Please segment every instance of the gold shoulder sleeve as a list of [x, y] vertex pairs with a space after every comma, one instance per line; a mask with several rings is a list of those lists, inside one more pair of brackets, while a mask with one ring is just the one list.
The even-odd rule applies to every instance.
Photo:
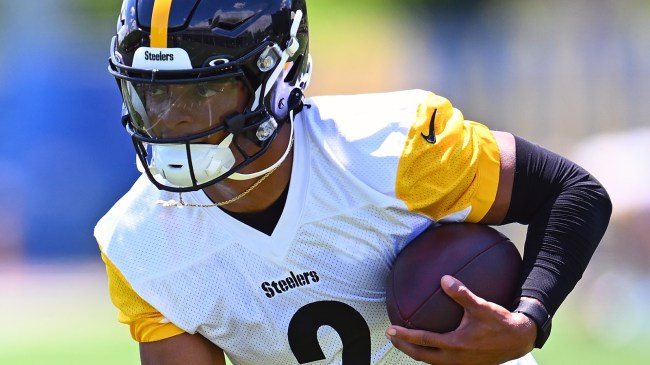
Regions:
[[151, 342], [160, 340], [174, 336], [185, 332], [169, 321], [159, 312], [136, 293], [122, 274], [108, 258], [103, 252], [102, 259], [105, 263], [106, 267], [110, 297], [112, 302], [118, 309], [118, 321], [129, 325], [132, 338], [139, 342]]
[[409, 210], [423, 214], [435, 220], [447, 218], [457, 221], [478, 222], [488, 211], [495, 199], [499, 177], [500, 159], [497, 143], [491, 131], [485, 125], [465, 120], [461, 112], [453, 107], [447, 99], [430, 92], [426, 101], [419, 106], [415, 121], [410, 130], [399, 162], [396, 183], [396, 196], [405, 202]]

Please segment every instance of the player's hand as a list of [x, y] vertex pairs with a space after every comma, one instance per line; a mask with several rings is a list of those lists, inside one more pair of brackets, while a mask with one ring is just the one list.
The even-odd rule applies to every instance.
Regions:
[[446, 276], [441, 279], [441, 285], [446, 294], [458, 303], [464, 308], [464, 314], [460, 324], [456, 330], [443, 334], [420, 330], [412, 330], [397, 326], [390, 326], [385, 333], [395, 347], [416, 360], [430, 364], [441, 365], [461, 364], [468, 365], [480, 365], [499, 364], [525, 355], [533, 349], [536, 336], [536, 326], [528, 317], [520, 313], [513, 313], [501, 306], [483, 299], [474, 294], [458, 280], [450, 276]]

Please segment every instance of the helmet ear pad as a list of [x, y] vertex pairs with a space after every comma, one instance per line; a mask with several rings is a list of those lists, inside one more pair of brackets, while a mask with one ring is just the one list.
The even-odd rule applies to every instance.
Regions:
[[268, 104], [270, 113], [279, 121], [282, 121], [287, 118], [289, 109], [288, 103], [288, 99], [293, 86], [285, 81], [285, 78], [288, 72], [288, 68], [285, 68], [280, 75], [273, 86], [271, 91], [268, 96]]
[[288, 113], [292, 106], [289, 103], [291, 93], [296, 87], [303, 91], [307, 88], [311, 77], [311, 55], [301, 56], [294, 61], [289, 63], [281, 72], [272, 89], [267, 99], [270, 113], [279, 121], [282, 122], [288, 117]]

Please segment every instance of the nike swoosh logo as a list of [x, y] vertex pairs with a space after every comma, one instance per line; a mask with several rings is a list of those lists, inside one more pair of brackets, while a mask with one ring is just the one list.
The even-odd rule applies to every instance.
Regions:
[[423, 133], [421, 133], [422, 137], [429, 143], [431, 144], [435, 144], [436, 142], [435, 132], [434, 127], [435, 118], [437, 113], [437, 109], [435, 109], [431, 118], [429, 125], [429, 133], [430, 134], [426, 135]]

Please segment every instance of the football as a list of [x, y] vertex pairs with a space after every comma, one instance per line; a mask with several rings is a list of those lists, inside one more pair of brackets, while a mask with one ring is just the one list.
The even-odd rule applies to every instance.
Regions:
[[413, 240], [397, 257], [389, 274], [387, 282], [387, 310], [391, 323], [409, 328], [422, 329], [442, 333], [448, 332], [457, 328], [463, 316], [463, 308], [443, 292], [440, 284], [441, 278], [445, 275], [451, 275], [459, 280], [476, 295], [507, 308], [512, 304], [521, 273], [522, 260], [517, 248], [510, 239], [495, 229], [486, 225], [463, 223], [438, 225], [425, 231]]

